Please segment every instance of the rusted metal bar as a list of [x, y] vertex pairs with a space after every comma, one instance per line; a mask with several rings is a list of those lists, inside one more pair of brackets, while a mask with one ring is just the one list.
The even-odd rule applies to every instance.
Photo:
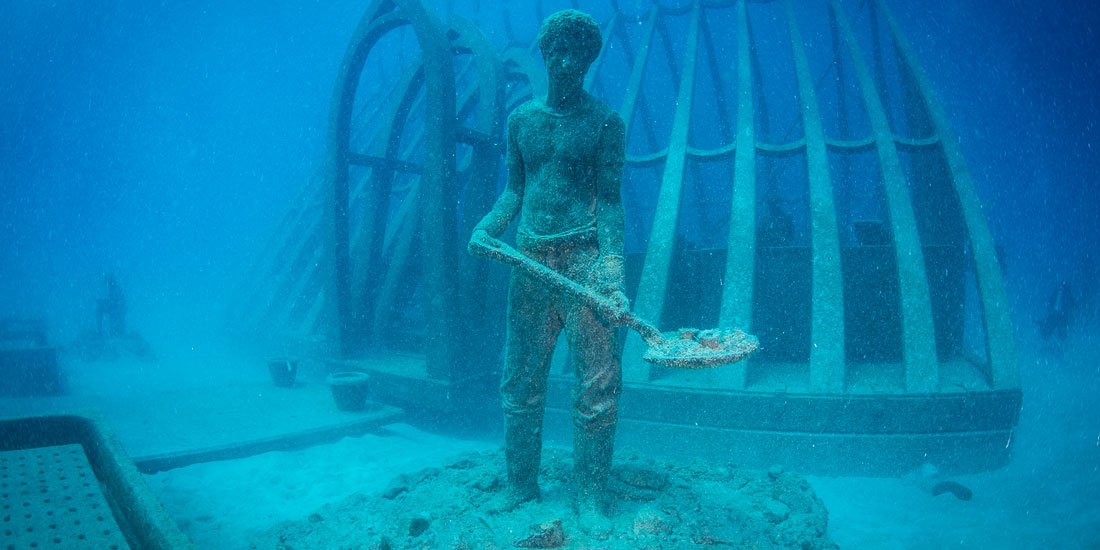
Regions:
[[869, 68], [857, 43], [855, 37], [837, 0], [830, 0], [833, 17], [852, 61], [852, 67], [860, 88], [863, 104], [867, 112], [875, 138], [894, 240], [899, 286], [905, 388], [907, 392], [922, 393], [938, 391], [939, 385], [939, 372], [930, 297], [923, 252], [909, 193], [886, 112], [882, 104]]

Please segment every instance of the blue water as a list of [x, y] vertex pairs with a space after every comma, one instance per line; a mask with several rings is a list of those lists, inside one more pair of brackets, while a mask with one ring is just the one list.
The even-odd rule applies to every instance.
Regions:
[[[222, 345], [221, 318], [251, 261], [301, 187], [322, 168], [334, 74], [366, 2], [326, 1], [253, 3], [234, 1], [154, 2], [119, 0], [99, 3], [6, 2], [0, 30], [0, 316], [45, 318], [52, 342], [67, 344], [94, 325], [95, 301], [103, 292], [103, 274], [115, 272], [128, 292], [130, 321], [158, 349], [190, 349]], [[1010, 493], [1020, 517], [1055, 500], [1083, 503], [1074, 518], [1100, 517], [1088, 504], [1100, 483], [1100, 415], [1093, 406], [1100, 386], [1100, 321], [1100, 94], [1100, 8], [1088, 2], [979, 2], [892, 0], [890, 4], [940, 97], [967, 159], [1002, 260], [1020, 353], [1025, 395], [1020, 432], [1037, 437], [1011, 467], [1044, 493]], [[462, 14], [482, 26], [497, 45], [503, 40], [502, 13], [513, 13], [516, 26], [533, 30], [538, 21], [526, 2], [513, 1], [506, 11], [487, 1], [434, 2], [438, 12]], [[1065, 338], [1042, 339], [1035, 323], [1047, 314], [1051, 293], [1066, 281], [1078, 301]], [[1066, 547], [1100, 544], [1100, 528], [1079, 520], [1059, 543]], [[609, 12], [605, 3], [581, 3], [596, 14]], [[1011, 529], [1012, 514], [1004, 525], [982, 525], [976, 529]], [[623, 0], [623, 6], [643, 6], [638, 0]], [[860, 2], [843, 3], [855, 13]], [[888, 529], [881, 542], [892, 545]]]

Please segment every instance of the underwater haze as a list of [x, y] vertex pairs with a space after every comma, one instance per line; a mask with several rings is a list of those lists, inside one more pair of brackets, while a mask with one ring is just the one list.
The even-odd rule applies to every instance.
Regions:
[[287, 207], [297, 186], [315, 171], [323, 153], [325, 123], [335, 68], [362, 6], [351, 3], [287, 3], [258, 10], [247, 2], [171, 3], [119, 2], [88, 4], [13, 2], [0, 35], [6, 52], [3, 75], [2, 249], [3, 313], [49, 318], [52, 331], [61, 340], [87, 327], [106, 272], [115, 272], [132, 298], [130, 304], [133, 320], [170, 338], [189, 338], [219, 322], [219, 304], [243, 274], [242, 266]]
[[[195, 370], [212, 386], [267, 382], [262, 358], [232, 330], [230, 306], [253, 284], [254, 269], [283, 217], [325, 167], [331, 103], [344, 51], [370, 1], [333, 0], [250, 2], [236, 0], [65, 2], [9, 0], [0, 24], [0, 319], [42, 319], [51, 344], [73, 352], [97, 329], [97, 308], [111, 274], [125, 293], [127, 325], [140, 333], [154, 356]], [[1100, 547], [1100, 342], [1100, 4], [1089, 2], [886, 0], [937, 93], [959, 142], [1000, 257], [1019, 356], [1023, 400], [1013, 458], [1003, 470], [960, 478], [975, 495], [968, 501], [906, 493], [912, 483], [897, 479], [809, 477], [829, 512], [829, 536], [844, 548], [901, 548]], [[351, 489], [381, 492], [393, 476], [437, 464], [456, 453], [499, 447], [497, 417], [456, 435], [412, 410], [388, 435], [306, 449], [257, 462], [210, 462], [145, 478], [187, 534], [202, 548], [247, 547], [250, 538], [284, 520], [302, 520]], [[526, 40], [534, 39], [541, 13], [574, 6], [603, 19], [612, 12], [611, 1], [547, 2], [467, 0], [424, 0], [444, 20], [456, 13], [474, 22], [498, 49], [507, 45], [509, 27]], [[76, 397], [137, 396], [185, 385], [157, 367], [80, 360], [62, 354]], [[628, 196], [628, 252], [643, 252], [651, 213], [630, 212]], [[48, 410], [58, 402], [0, 398], [0, 417]], [[118, 429], [138, 434], [173, 429], [152, 424]], [[649, 0], [620, 0], [615, 5], [643, 12]], [[270, 474], [272, 467], [301, 473], [291, 481]], [[845, 8], [856, 14], [867, 2], [843, 0]], [[918, 502], [908, 510], [891, 508], [890, 502]], [[241, 506], [241, 492], [253, 494], [253, 506]], [[107, 372], [105, 380], [90, 381], [95, 369]], [[390, 57], [403, 63], [408, 52], [392, 51]], [[252, 354], [257, 366], [237, 361]]]
[[[345, 46], [366, 5], [349, 2], [272, 3], [259, 10], [246, 2], [151, 3], [118, 1], [105, 4], [14, 2], [0, 37], [5, 48], [2, 109], [2, 182], [0, 260], [4, 314], [47, 316], [57, 336], [72, 335], [86, 322], [88, 302], [101, 290], [103, 273], [115, 271], [133, 295], [133, 315], [152, 328], [184, 314], [190, 332], [216, 322], [212, 312], [243, 273], [242, 263], [254, 253], [304, 181], [316, 172], [322, 160], [333, 80]], [[1087, 5], [1005, 2], [992, 9], [976, 2], [890, 2], [933, 83], [958, 133], [1005, 264], [1015, 313], [1023, 320], [1045, 306], [1046, 290], [1067, 277], [1084, 286], [1092, 284], [1097, 246], [1097, 86], [1095, 8]], [[468, 2], [448, 7], [492, 29], [503, 12]]]

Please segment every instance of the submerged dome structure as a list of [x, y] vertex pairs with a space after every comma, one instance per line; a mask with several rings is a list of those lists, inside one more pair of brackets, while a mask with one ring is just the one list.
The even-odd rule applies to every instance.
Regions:
[[[662, 328], [740, 326], [759, 336], [763, 349], [746, 362], [711, 370], [682, 372], [643, 362], [644, 343], [634, 334], [626, 337], [620, 428], [621, 444], [753, 465], [782, 464], [806, 472], [896, 474], [930, 462], [946, 472], [990, 469], [1006, 464], [1022, 399], [1010, 317], [994, 245], [963, 155], [929, 80], [885, 1], [612, 0], [593, 14], [602, 25], [605, 46], [588, 74], [587, 89], [620, 112], [629, 130], [623, 196], [627, 219], [628, 292], [636, 313]], [[495, 386], [502, 346], [506, 271], [465, 254], [466, 239], [502, 187], [503, 124], [510, 109], [545, 92], [545, 78], [534, 37], [541, 19], [563, 5], [512, 6], [471, 21], [455, 3], [440, 13], [419, 0], [377, 0], [369, 6], [348, 46], [334, 88], [327, 169], [306, 187], [250, 278], [249, 298], [235, 309], [242, 320], [266, 335], [317, 343], [336, 360], [373, 372], [379, 395], [397, 404], [444, 409], [465, 407]], [[551, 379], [548, 432], [568, 431], [572, 372], [560, 352]]]

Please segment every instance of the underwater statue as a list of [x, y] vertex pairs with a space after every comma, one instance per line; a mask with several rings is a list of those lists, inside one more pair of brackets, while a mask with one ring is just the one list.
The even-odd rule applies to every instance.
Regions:
[[123, 337], [126, 333], [126, 301], [120, 285], [112, 272], [106, 275], [106, 296], [97, 300], [97, 334], [104, 339]]
[[[472, 243], [499, 237], [518, 215], [517, 245], [524, 254], [607, 297], [624, 311], [629, 303], [624, 292], [623, 211], [620, 196], [625, 155], [625, 124], [619, 115], [583, 89], [585, 74], [602, 49], [600, 28], [590, 16], [572, 9], [551, 14], [542, 25], [537, 39], [548, 71], [548, 95], [523, 104], [508, 117], [506, 166], [508, 171], [506, 189], [472, 233]], [[564, 328], [577, 381], [573, 390], [574, 460], [578, 514], [599, 519], [607, 513], [605, 489], [611, 466], [622, 377], [616, 329], [593, 308], [558, 293], [521, 270], [514, 270], [510, 279], [505, 368], [500, 389], [506, 424], [505, 448], [508, 485], [505, 508], [539, 498], [538, 474], [541, 460], [543, 415], [550, 363], [557, 337]]]
[[105, 295], [96, 300], [95, 328], [84, 330], [70, 348], [84, 361], [91, 362], [104, 360], [113, 361], [125, 357], [147, 361], [155, 360], [156, 356], [150, 345], [141, 334], [127, 325], [127, 299], [121, 285], [113, 273], [108, 273], [105, 278]]
[[1077, 306], [1076, 293], [1071, 285], [1067, 281], [1063, 281], [1053, 289], [1048, 299], [1047, 309], [1042, 319], [1037, 321], [1039, 332], [1044, 340], [1056, 339], [1063, 342], [1067, 337], [1071, 323], [1076, 312]]

